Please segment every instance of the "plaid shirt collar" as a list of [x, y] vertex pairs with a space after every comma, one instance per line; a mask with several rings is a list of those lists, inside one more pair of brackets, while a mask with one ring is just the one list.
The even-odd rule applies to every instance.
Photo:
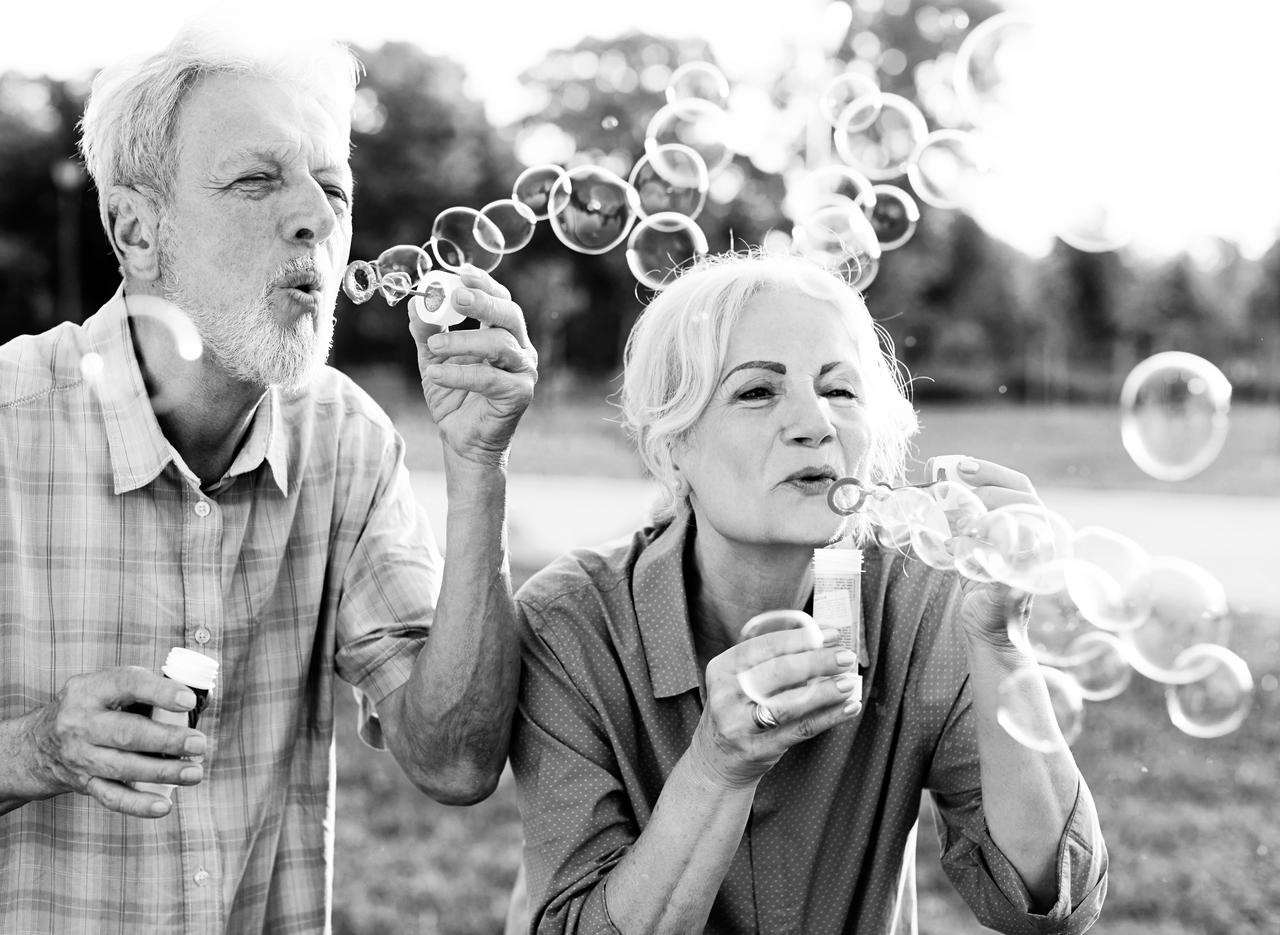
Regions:
[[[84, 324], [90, 348], [102, 361], [98, 395], [108, 444], [115, 494], [119, 495], [148, 485], [171, 462], [186, 468], [160, 428], [145, 387], [131, 337], [123, 283], [109, 301]], [[252, 473], [265, 461], [280, 492], [288, 495], [288, 443], [280, 424], [280, 392], [272, 385], [260, 400], [234, 461], [217, 487], [242, 474]]]

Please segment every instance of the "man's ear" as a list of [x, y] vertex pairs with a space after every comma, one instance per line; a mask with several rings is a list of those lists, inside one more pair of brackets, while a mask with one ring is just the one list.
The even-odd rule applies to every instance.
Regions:
[[109, 190], [108, 201], [109, 233], [111, 244], [126, 277], [142, 282], [153, 282], [159, 280], [159, 213], [152, 199], [132, 187], [114, 186]]

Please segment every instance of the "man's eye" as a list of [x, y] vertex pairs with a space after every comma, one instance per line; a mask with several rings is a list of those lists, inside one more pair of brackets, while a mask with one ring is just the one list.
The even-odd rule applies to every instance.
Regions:
[[331, 186], [325, 189], [328, 196], [334, 200], [346, 205], [350, 203], [350, 197], [346, 191], [340, 188]]

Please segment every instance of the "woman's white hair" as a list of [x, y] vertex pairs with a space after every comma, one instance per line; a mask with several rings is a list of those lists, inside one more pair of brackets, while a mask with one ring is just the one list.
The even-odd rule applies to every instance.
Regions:
[[873, 431], [865, 481], [895, 483], [903, 477], [909, 440], [917, 430], [917, 417], [906, 395], [906, 384], [887, 333], [872, 319], [861, 296], [839, 276], [802, 257], [752, 250], [705, 257], [652, 299], [628, 337], [620, 403], [624, 425], [636, 443], [644, 466], [660, 484], [664, 495], [653, 511], [655, 520], [669, 519], [681, 498], [673, 461], [674, 448], [685, 439], [714, 395], [732, 333], [747, 303], [764, 290], [796, 291], [826, 301], [845, 312], [857, 349], [857, 366], [864, 380], [864, 396]]
[[163, 51], [109, 66], [96, 75], [81, 124], [80, 150], [98, 191], [100, 216], [110, 241], [112, 232], [107, 193], [116, 185], [134, 188], [160, 206], [167, 204], [177, 165], [175, 134], [180, 108], [188, 93], [204, 78], [218, 73], [270, 78], [289, 85], [321, 104], [344, 127], [349, 128], [355, 88], [363, 69], [348, 47], [332, 38], [304, 28], [292, 19], [287, 30], [264, 26], [259, 15], [249, 27], [223, 11], [188, 21]]

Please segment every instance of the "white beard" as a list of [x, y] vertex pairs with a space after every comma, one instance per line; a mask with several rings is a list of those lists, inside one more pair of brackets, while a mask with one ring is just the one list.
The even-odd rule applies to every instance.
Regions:
[[322, 310], [318, 329], [313, 327], [311, 316], [299, 316], [289, 329], [281, 328], [273, 315], [266, 290], [247, 308], [218, 308], [205, 305], [186, 287], [176, 269], [173, 256], [162, 240], [160, 252], [161, 283], [167, 298], [188, 315], [201, 337], [203, 348], [227, 375], [237, 380], [259, 386], [276, 385], [289, 392], [305, 388], [324, 365], [332, 345], [335, 321], [332, 307]]

